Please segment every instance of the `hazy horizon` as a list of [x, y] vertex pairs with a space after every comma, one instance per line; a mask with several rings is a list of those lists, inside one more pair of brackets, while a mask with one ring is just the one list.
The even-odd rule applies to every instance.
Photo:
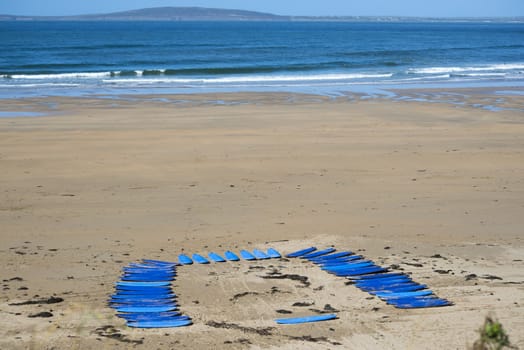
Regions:
[[454, 0], [441, 0], [437, 2], [426, 3], [413, 0], [400, 0], [396, 1], [380, 0], [369, 0], [364, 3], [349, 3], [343, 0], [326, 0], [321, 3], [302, 3], [298, 5], [293, 2], [283, 2], [275, 0], [254, 0], [249, 2], [234, 0], [175, 1], [171, 0], [115, 0], [110, 2], [99, 0], [93, 0], [87, 3], [67, 0], [51, 0], [44, 2], [37, 0], [20, 0], [16, 2], [0, 4], [0, 13], [8, 15], [31, 16], [59, 16], [97, 14], [116, 12], [156, 7], [201, 7], [246, 10], [289, 16], [372, 16], [429, 17], [513, 17], [524, 16], [524, 0], [501, 0], [497, 1], [483, 0], [463, 0], [459, 2]]

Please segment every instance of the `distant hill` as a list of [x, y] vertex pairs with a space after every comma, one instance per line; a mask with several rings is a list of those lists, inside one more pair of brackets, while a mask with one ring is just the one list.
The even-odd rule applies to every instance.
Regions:
[[283, 16], [267, 13], [241, 10], [193, 7], [158, 7], [103, 14], [95, 14], [71, 16], [30, 16], [0, 15], [0, 21], [294, 21], [339, 22], [515, 22], [520, 23], [524, 22], [524, 17], [500, 18], [437, 18], [386, 16], [321, 16], [317, 17], [309, 16]]
[[49, 20], [86, 21], [288, 21], [290, 17], [252, 11], [223, 9], [194, 7], [158, 7], [103, 14], [97, 14], [70, 16], [24, 16], [0, 15], [0, 20], [13, 20], [26, 21]]

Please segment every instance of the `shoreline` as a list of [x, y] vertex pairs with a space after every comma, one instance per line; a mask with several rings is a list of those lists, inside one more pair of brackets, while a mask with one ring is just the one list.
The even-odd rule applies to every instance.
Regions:
[[[447, 104], [452, 106], [485, 110], [496, 112], [503, 111], [524, 112], [523, 100], [524, 92], [524, 86], [512, 85], [499, 87], [493, 86], [444, 88], [437, 85], [437, 87], [415, 88], [410, 87], [386, 89], [380, 88], [366, 89], [362, 91], [351, 91], [341, 92], [335, 95], [316, 93], [285, 91], [245, 92], [224, 92], [180, 93], [176, 94], [164, 93], [152, 93], [136, 92], [132, 94], [100, 94], [76, 96], [60, 96], [6, 97], [2, 99], [3, 105], [0, 109], [0, 118], [21, 117], [41, 117], [54, 114], [58, 107], [59, 101], [87, 101], [91, 100], [108, 101], [113, 101], [115, 105], [121, 103], [143, 102], [152, 103], [164, 103], [179, 107], [186, 107], [206, 105], [249, 105], [281, 103], [323, 103], [329, 101], [347, 101], [356, 103], [369, 100], [396, 102], [406, 102]], [[20, 112], [17, 108], [25, 109]]]
[[405, 81], [363, 82], [334, 82], [329, 80], [316, 83], [312, 81], [277, 84], [260, 82], [256, 83], [216, 85], [212, 82], [193, 85], [172, 82], [166, 85], [160, 81], [155, 85], [153, 80], [149, 81], [150, 86], [143, 85], [131, 86], [94, 85], [86, 84], [57, 83], [56, 88], [51, 84], [45, 84], [40, 87], [36, 84], [29, 83], [27, 87], [14, 85], [0, 85], [0, 100], [24, 98], [64, 97], [77, 98], [132, 98], [136, 96], [176, 96], [206, 95], [257, 94], [277, 94], [314, 95], [332, 98], [337, 98], [351, 96], [360, 96], [366, 98], [383, 98], [400, 99], [406, 97], [405, 92], [437, 90], [444, 91], [484, 91], [494, 94], [498, 91], [509, 91], [521, 97], [524, 93], [524, 80], [518, 79], [499, 80], [457, 81], [441, 81], [428, 79], [415, 82]]
[[[141, 348], [314, 348], [379, 348], [406, 349], [463, 348], [472, 344], [485, 317], [492, 312], [501, 321], [514, 345], [524, 346], [521, 330], [524, 326], [523, 266], [524, 188], [524, 122], [522, 114], [523, 95], [493, 95], [487, 90], [416, 90], [407, 92], [410, 100], [369, 99], [282, 93], [254, 93], [191, 95], [151, 95], [126, 99], [55, 97], [2, 100], [2, 111], [50, 113], [43, 117], [0, 117], [0, 219], [2, 226], [0, 257], [4, 293], [0, 299], [2, 347], [16, 349], [76, 346], [87, 349], [100, 348], [100, 344], [123, 349], [132, 345]], [[126, 327], [105, 304], [124, 265], [145, 258], [173, 261], [180, 252], [188, 253], [274, 247], [283, 254], [312, 245], [352, 250], [378, 263], [409, 274], [455, 304], [451, 307], [400, 311], [313, 267], [295, 260], [180, 267], [176, 285], [182, 312], [191, 316], [195, 324], [185, 329], [135, 330]], [[275, 326], [276, 310], [288, 310], [298, 317], [327, 305], [338, 310], [339, 320], [291, 328]], [[269, 281], [259, 276], [275, 271], [307, 277], [312, 285], [304, 287], [294, 280]], [[65, 299], [54, 305], [13, 306], [9, 304], [53, 296]], [[506, 108], [497, 112], [473, 107], [478, 103]], [[54, 314], [49, 318], [27, 317], [42, 310]], [[420, 94], [432, 96], [434, 102], [418, 101]], [[315, 303], [310, 308], [293, 306], [297, 302]], [[247, 331], [274, 327], [269, 334]], [[226, 329], [211, 326], [223, 323], [239, 326]]]

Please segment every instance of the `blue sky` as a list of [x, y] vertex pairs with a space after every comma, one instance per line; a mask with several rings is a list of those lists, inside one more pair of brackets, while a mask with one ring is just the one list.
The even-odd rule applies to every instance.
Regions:
[[66, 15], [111, 12], [148, 7], [167, 6], [195, 6], [251, 10], [286, 15], [360, 15], [454, 17], [511, 16], [524, 16], [524, 0], [366, 0], [362, 1], [352, 0], [299, 1], [295, 0], [207, 0], [197, 1], [161, 0], [0, 0], [0, 14], [30, 15]]

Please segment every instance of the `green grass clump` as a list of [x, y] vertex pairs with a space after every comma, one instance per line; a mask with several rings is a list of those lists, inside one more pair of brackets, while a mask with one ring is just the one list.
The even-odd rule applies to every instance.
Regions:
[[504, 348], [513, 348], [510, 343], [509, 337], [503, 328], [501, 323], [495, 320], [490, 317], [486, 317], [484, 324], [479, 330], [480, 338], [475, 342], [473, 346], [473, 350], [500, 350]]

